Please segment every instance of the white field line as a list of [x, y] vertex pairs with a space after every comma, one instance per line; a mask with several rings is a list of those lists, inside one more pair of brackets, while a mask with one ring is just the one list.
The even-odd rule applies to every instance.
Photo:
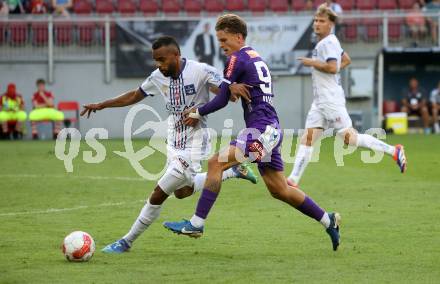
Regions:
[[80, 210], [92, 208], [111, 207], [119, 206], [128, 205], [138, 204], [142, 202], [145, 202], [145, 200], [139, 200], [135, 202], [127, 202], [107, 203], [103, 203], [98, 205], [92, 206], [80, 206], [68, 208], [51, 208], [43, 210], [27, 211], [18, 212], [0, 213], [0, 217], [14, 216], [23, 215], [46, 214], [48, 214], [64, 212]]
[[[133, 204], [137, 204], [141, 202], [145, 202], [145, 200], [139, 200], [135, 202], [102, 203], [98, 205], [92, 206], [80, 206], [68, 208], [50, 208], [42, 210], [16, 212], [0, 213], [0, 217], [13, 216], [23, 215], [44, 214], [48, 214], [64, 212], [80, 210], [92, 208], [111, 207]], [[63, 175], [48, 175], [26, 174], [0, 174], [0, 178], [4, 177], [17, 178], [40, 178], [44, 177], [53, 178], [68, 178], [81, 179], [104, 180], [112, 180], [135, 181], [146, 181], [142, 178], [129, 177], [107, 176], [85, 176]]]
[[140, 177], [131, 177], [109, 176], [78, 176], [66, 174], [67, 175], [56, 175], [34, 174], [0, 174], [0, 178], [4, 177], [7, 178], [7, 177], [12, 178], [40, 178], [44, 177], [51, 178], [60, 178], [64, 179], [68, 178], [79, 179], [105, 180], [112, 180], [133, 181], [146, 181], [146, 180]]

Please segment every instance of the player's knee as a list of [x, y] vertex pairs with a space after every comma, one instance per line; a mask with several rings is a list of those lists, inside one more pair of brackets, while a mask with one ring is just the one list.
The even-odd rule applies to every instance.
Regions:
[[161, 204], [167, 199], [168, 195], [158, 186], [156, 186], [156, 187], [152, 193], [149, 198], [150, 204], [155, 205], [159, 205]]
[[174, 196], [178, 199], [183, 199], [187, 197], [192, 195], [193, 193], [193, 189], [188, 187], [183, 188], [179, 189], [174, 192]]
[[214, 171], [221, 170], [222, 165], [218, 160], [218, 156], [216, 155], [212, 157], [208, 160], [208, 170], [210, 171]]

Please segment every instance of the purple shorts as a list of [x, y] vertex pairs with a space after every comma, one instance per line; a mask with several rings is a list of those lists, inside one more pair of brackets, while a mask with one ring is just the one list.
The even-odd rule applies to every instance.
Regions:
[[[284, 169], [283, 163], [281, 155], [281, 146], [283, 137], [281, 131], [278, 127], [281, 137], [279, 142], [274, 148], [270, 154], [265, 157], [259, 162], [255, 161], [258, 165], [258, 169], [261, 175], [264, 175], [264, 169], [267, 167], [273, 169], [277, 171], [283, 171]], [[250, 151], [249, 149], [250, 145], [258, 139], [258, 136], [250, 134], [250, 133], [246, 131], [250, 128], [242, 130], [236, 139], [231, 141], [230, 145], [234, 146], [242, 150], [247, 158], [249, 156]], [[264, 131], [259, 130], [262, 134]]]

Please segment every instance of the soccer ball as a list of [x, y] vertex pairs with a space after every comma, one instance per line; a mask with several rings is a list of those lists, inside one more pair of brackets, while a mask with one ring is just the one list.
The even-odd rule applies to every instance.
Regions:
[[95, 243], [92, 237], [88, 233], [80, 231], [74, 231], [65, 237], [62, 247], [62, 251], [68, 261], [83, 262], [88, 261], [93, 255], [95, 251]]

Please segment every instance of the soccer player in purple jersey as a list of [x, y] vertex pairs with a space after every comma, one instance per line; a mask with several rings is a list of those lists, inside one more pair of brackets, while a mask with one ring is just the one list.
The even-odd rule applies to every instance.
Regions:
[[195, 125], [201, 117], [218, 110], [226, 106], [231, 95], [229, 87], [233, 83], [249, 85], [250, 101], [242, 100], [246, 127], [228, 147], [215, 155], [208, 161], [208, 175], [194, 215], [190, 220], [184, 220], [180, 222], [165, 222], [164, 226], [175, 233], [187, 235], [193, 237], [199, 237], [203, 234], [205, 221], [220, 192], [222, 172], [240, 163], [245, 158], [258, 163], [258, 168], [267, 188], [273, 197], [287, 203], [301, 212], [319, 222], [324, 226], [332, 241], [333, 251], [339, 247], [339, 227], [340, 217], [338, 213], [327, 213], [300, 190], [288, 185], [283, 170], [283, 163], [280, 152], [282, 136], [277, 114], [272, 104], [273, 94], [271, 75], [269, 69], [266, 64], [255, 50], [245, 45], [247, 30], [246, 24], [238, 15], [229, 14], [219, 17], [215, 29], [220, 46], [229, 58], [225, 72], [220, 94], [208, 103], [197, 109], [191, 110], [185, 120], [186, 125]]

